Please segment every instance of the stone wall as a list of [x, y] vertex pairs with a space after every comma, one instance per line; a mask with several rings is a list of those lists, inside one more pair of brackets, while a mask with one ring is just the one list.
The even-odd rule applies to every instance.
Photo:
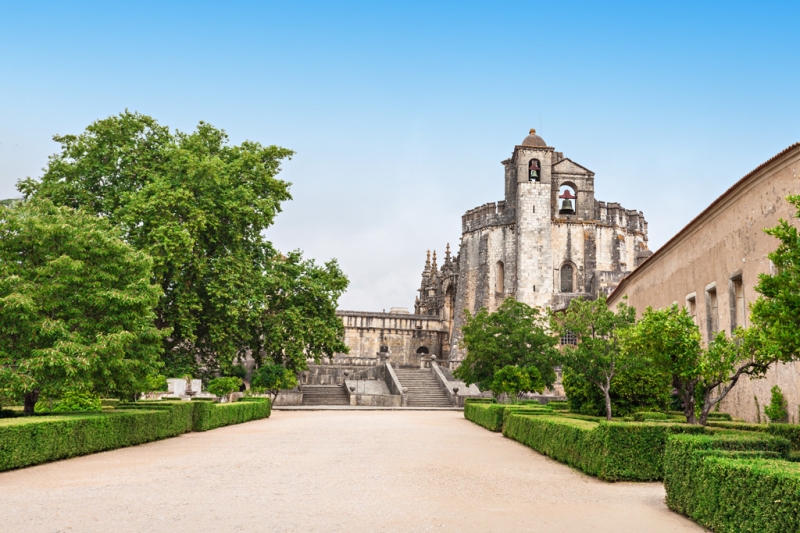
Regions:
[[376, 357], [382, 346], [387, 348], [390, 362], [400, 365], [419, 365], [418, 350], [425, 349], [431, 354], [441, 357], [445, 338], [447, 333], [441, 317], [433, 316], [392, 313], [348, 311], [337, 311], [345, 326], [345, 336], [344, 341], [351, 351], [347, 355], [353, 357]]
[[[797, 225], [794, 209], [784, 198], [791, 194], [800, 194], [800, 144], [795, 144], [763, 164], [736, 183], [654, 254], [623, 280], [609, 298], [609, 306], [615, 306], [625, 295], [640, 314], [646, 307], [661, 308], [676, 303], [692, 311], [706, 343], [714, 330], [730, 332], [736, 325], [748, 325], [749, 305], [759, 296], [754, 289], [760, 273], [770, 273], [771, 265], [767, 255], [776, 248], [778, 240], [763, 233], [763, 228], [774, 227], [781, 217]], [[798, 405], [800, 401], [800, 363], [776, 365], [763, 380], [741, 380], [721, 404], [721, 409], [752, 422], [758, 420], [755, 397], [763, 413], [763, 406], [769, 402], [771, 386], [779, 385], [786, 396], [794, 421], [798, 423]]]

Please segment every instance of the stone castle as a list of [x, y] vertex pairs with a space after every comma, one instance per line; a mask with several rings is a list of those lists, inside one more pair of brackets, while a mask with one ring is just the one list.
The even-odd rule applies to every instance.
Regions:
[[575, 297], [594, 297], [612, 292], [622, 278], [651, 254], [647, 247], [647, 224], [642, 213], [595, 199], [593, 172], [565, 157], [532, 131], [514, 150], [510, 158], [503, 161], [505, 198], [467, 211], [462, 217], [462, 234], [459, 252], [454, 257], [447, 246], [441, 268], [437, 263], [436, 252], [428, 254], [413, 314], [399, 308], [387, 313], [339, 311], [345, 325], [345, 341], [350, 348], [350, 358], [374, 358], [379, 351], [388, 352], [389, 359], [398, 364], [416, 364], [421, 356], [433, 355], [441, 362], [458, 363], [466, 354], [458, 347], [465, 309], [474, 314], [482, 307], [494, 312], [508, 296], [534, 306], [562, 309]]

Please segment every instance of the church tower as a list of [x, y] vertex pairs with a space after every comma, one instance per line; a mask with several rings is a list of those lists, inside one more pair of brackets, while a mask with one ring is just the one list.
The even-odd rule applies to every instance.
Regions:
[[553, 264], [551, 240], [551, 227], [552, 223], [551, 200], [552, 161], [554, 148], [546, 146], [545, 141], [532, 129], [521, 145], [516, 146], [511, 159], [505, 162], [507, 176], [514, 175], [516, 179], [516, 198], [512, 201], [516, 206], [516, 277], [515, 295], [518, 300], [532, 306], [546, 307], [550, 305], [553, 291]]

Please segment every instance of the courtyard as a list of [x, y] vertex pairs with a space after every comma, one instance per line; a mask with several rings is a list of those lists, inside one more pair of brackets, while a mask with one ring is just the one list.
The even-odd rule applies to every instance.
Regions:
[[274, 411], [271, 418], [146, 444], [8, 472], [0, 474], [0, 513], [3, 517], [3, 531], [158, 532], [203, 531], [523, 531], [540, 530], [599, 533], [625, 531], [671, 532], [704, 531], [698, 525], [666, 508], [662, 483], [606, 483], [581, 473], [465, 420], [461, 412], [451, 411]]

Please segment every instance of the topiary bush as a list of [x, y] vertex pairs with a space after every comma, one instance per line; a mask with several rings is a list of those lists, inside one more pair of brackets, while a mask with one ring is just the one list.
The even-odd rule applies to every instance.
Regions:
[[643, 411], [634, 413], [632, 417], [634, 422], [635, 421], [639, 422], [649, 420], [666, 420], [670, 418], [667, 414], [659, 412], [651, 412]]
[[690, 517], [702, 525], [718, 533], [729, 532], [754, 531], [769, 533], [800, 531], [800, 515], [796, 512], [800, 505], [800, 464], [782, 460], [789, 455], [789, 442], [784, 438], [741, 432], [730, 432], [711, 436], [677, 435], [670, 438], [666, 447], [664, 464], [665, 472], [664, 482], [667, 495], [666, 502], [670, 508]]
[[766, 415], [771, 423], [783, 423], [788, 422], [788, 408], [786, 400], [779, 386], [772, 386], [771, 393], [771, 403], [763, 408]]

